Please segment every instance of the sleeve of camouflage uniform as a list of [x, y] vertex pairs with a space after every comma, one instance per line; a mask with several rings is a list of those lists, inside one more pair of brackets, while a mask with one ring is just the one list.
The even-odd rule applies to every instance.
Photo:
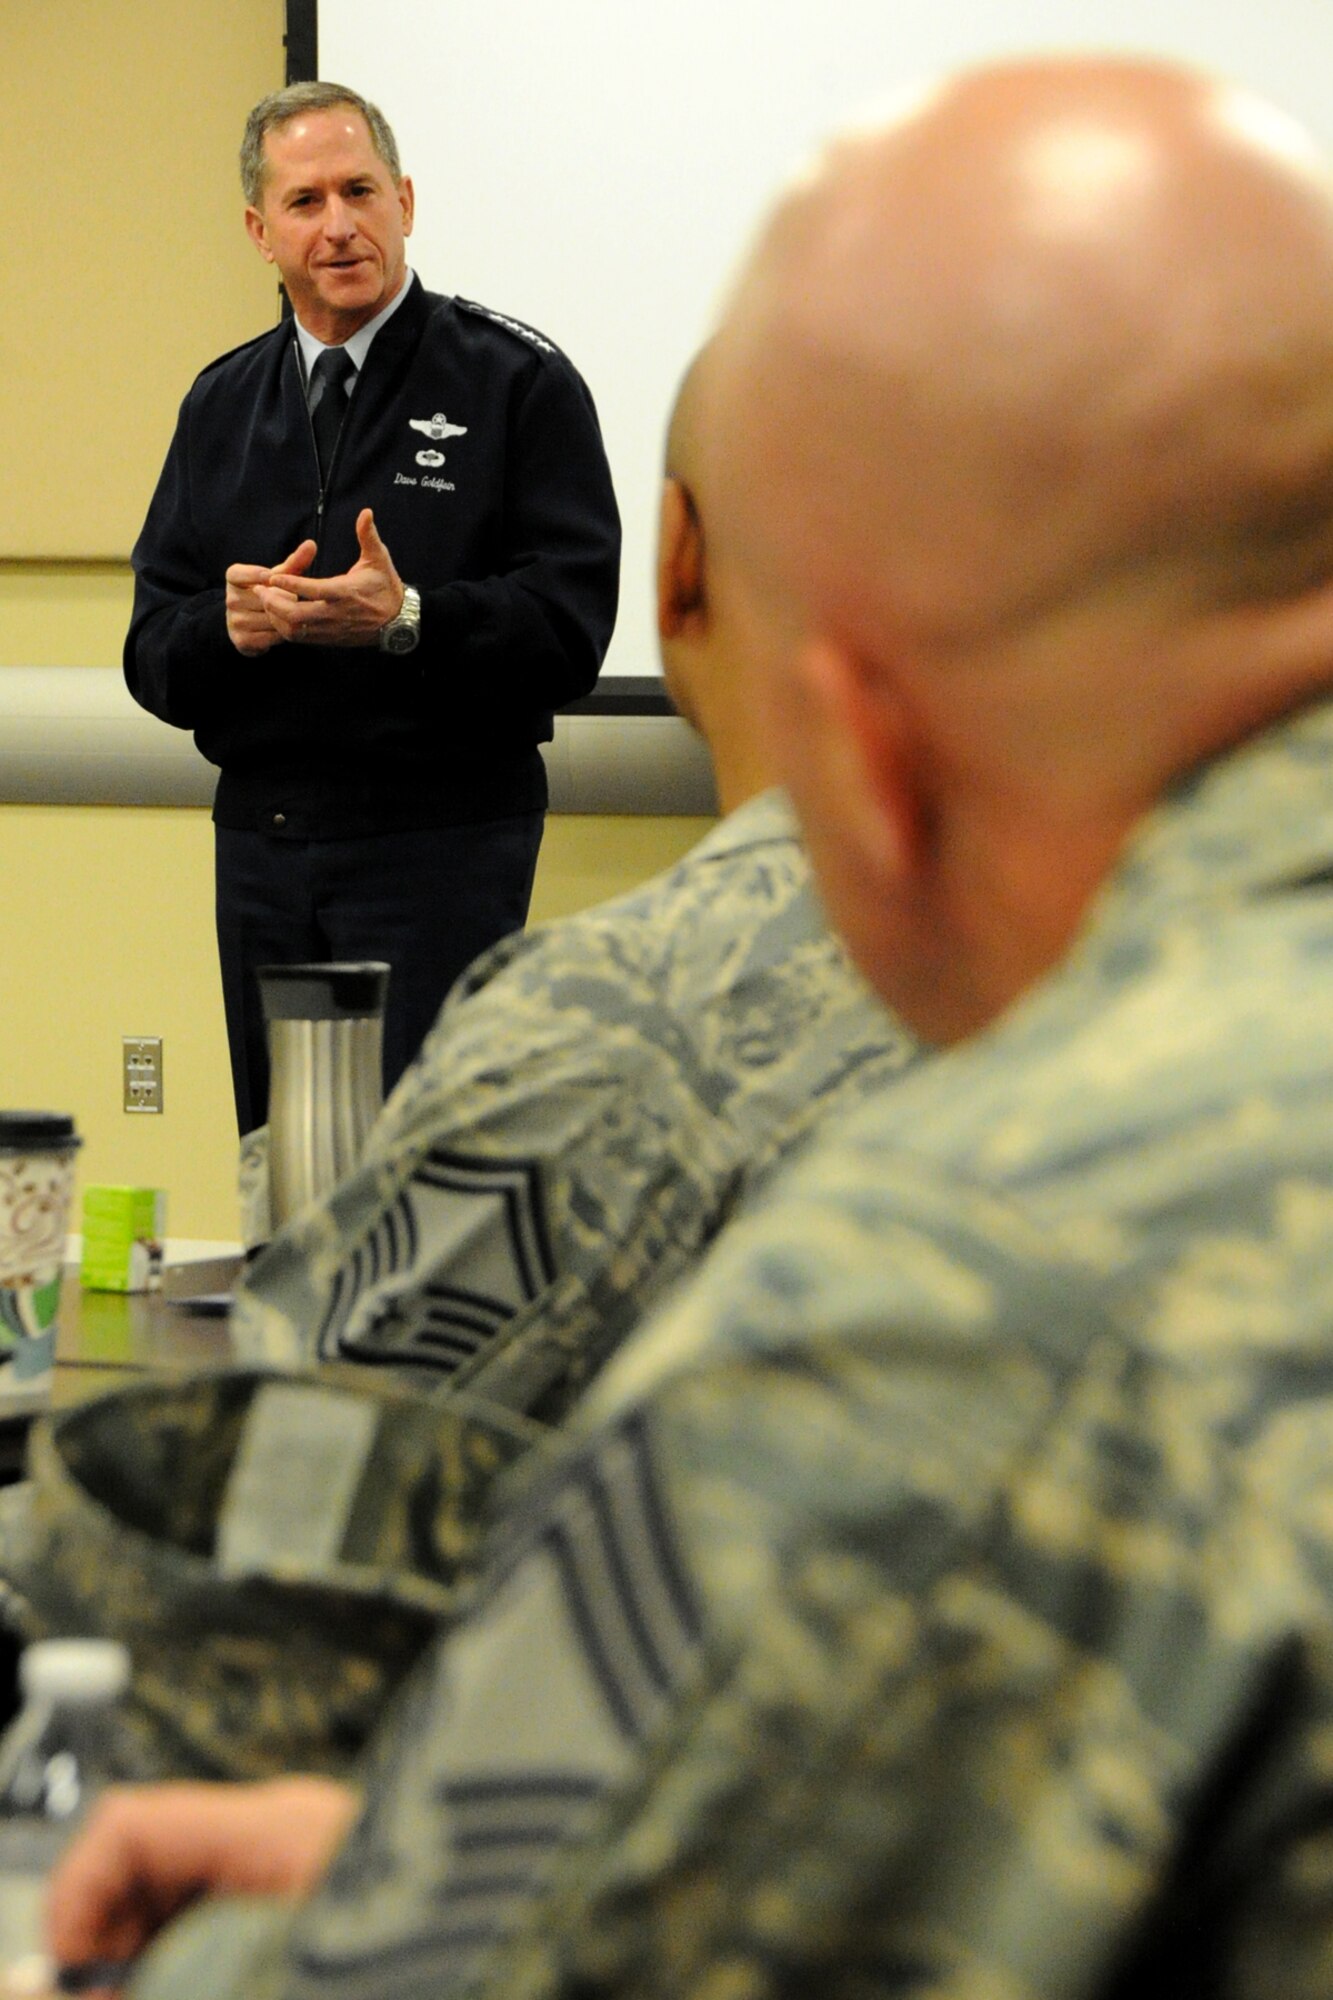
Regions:
[[[244, 1990], [302, 2000], [393, 2000], [396, 1995], [782, 1995], [1046, 1996], [1104, 1993], [1127, 1943], [1156, 1920], [1182, 1826], [1206, 1807], [1199, 1774], [1220, 1768], [1273, 1701], [1270, 1610], [1289, 1580], [1290, 1553], [1208, 1443], [1227, 1411], [1216, 1381], [1147, 1364], [1101, 1313], [1096, 1288], [1009, 1206], [915, 1161], [866, 1163], [850, 1148], [720, 1245], [703, 1280], [603, 1378], [578, 1449], [515, 1510], [479, 1608], [425, 1666], [376, 1748], [365, 1816], [291, 1936], [287, 1966]], [[1255, 1858], [1221, 1851], [1194, 1885], [1202, 1927], [1226, 1907], [1228, 1871]]]
[[176, 1922], [144, 1960], [128, 1991], [134, 2000], [262, 2000], [262, 1982], [281, 1976], [283, 1953], [293, 1914], [289, 1904], [249, 1897], [204, 1905]]

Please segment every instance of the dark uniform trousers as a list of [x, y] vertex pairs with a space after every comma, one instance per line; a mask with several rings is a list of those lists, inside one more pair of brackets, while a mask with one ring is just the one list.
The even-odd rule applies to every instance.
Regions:
[[539, 809], [496, 820], [340, 839], [293, 839], [221, 826], [215, 827], [217, 919], [223, 993], [239, 1130], [242, 1136], [266, 1121], [269, 1085], [268, 1044], [255, 968], [266, 963], [381, 959], [391, 966], [384, 1025], [383, 1070], [386, 1095], [415, 1055], [453, 982], [484, 949], [525, 924], [545, 816]]

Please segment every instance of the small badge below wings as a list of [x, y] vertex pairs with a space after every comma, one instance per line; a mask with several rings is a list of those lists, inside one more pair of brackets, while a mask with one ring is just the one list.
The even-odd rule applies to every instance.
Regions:
[[437, 442], [449, 437], [467, 435], [467, 427], [450, 423], [442, 412], [438, 412], [429, 419], [408, 419], [410, 427]]

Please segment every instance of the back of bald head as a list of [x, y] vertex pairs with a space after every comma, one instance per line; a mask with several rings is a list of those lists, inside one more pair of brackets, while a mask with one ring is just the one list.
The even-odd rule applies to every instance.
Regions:
[[[948, 662], [1020, 657], [1023, 641], [1083, 634], [1095, 613], [1117, 628], [1125, 676], [1119, 698], [1126, 746], [1153, 693], [1150, 634], [1165, 624], [1300, 598], [1333, 580], [1333, 197], [1314, 144], [1273, 107], [1190, 72], [1144, 61], [1071, 60], [999, 65], [920, 92], [881, 121], [837, 143], [782, 203], [737, 286], [718, 339], [720, 501], [763, 588], [804, 622], [836, 627], [867, 650]], [[1227, 667], [1233, 681], [1267, 674], [1276, 703], [1333, 674], [1333, 659], [1272, 659], [1260, 655]], [[1271, 695], [1233, 685], [1223, 735]], [[1067, 642], [1060, 676], [1034, 688], [1031, 718], [1071, 680]], [[1036, 724], [1033, 741], [1063, 724], [1059, 713]]]

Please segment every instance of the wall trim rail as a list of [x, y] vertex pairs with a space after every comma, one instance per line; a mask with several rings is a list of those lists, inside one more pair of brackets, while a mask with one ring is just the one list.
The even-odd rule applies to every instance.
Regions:
[[[197, 752], [189, 734], [163, 724], [133, 703], [119, 669], [104, 667], [0, 667], [0, 804], [168, 806], [210, 806], [216, 772]], [[555, 740], [545, 747], [553, 811], [570, 814], [706, 815], [717, 811], [711, 768], [700, 740], [671, 710], [660, 684], [623, 677], [603, 683], [594, 694], [557, 717]]]

